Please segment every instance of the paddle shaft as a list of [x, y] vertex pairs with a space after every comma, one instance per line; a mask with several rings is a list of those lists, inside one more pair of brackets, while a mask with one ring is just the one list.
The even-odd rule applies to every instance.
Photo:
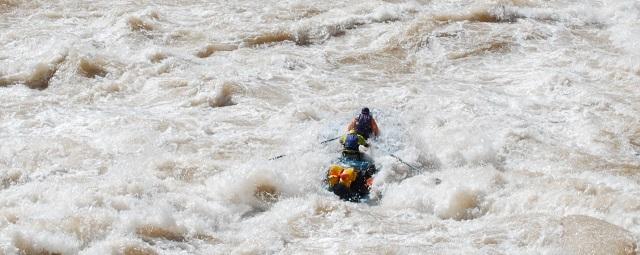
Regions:
[[397, 156], [391, 153], [389, 153], [389, 155], [395, 158], [400, 162], [406, 165], [411, 168], [411, 169], [415, 171], [419, 171], [420, 170], [416, 167], [406, 162]]
[[336, 137], [323, 141], [319, 143], [322, 144], [332, 141], [336, 140], [340, 138], [340, 136]]
[[[337, 137], [336, 137], [322, 141], [321, 143], [320, 141], [320, 144], [324, 144], [338, 139], [341, 137], [339, 136]], [[275, 157], [268, 159], [270, 160], [274, 160], [282, 158], [288, 155], [286, 154], [283, 154], [279, 155]]]

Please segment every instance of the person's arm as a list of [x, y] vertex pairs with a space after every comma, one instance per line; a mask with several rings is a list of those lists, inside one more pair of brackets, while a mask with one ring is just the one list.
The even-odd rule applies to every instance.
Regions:
[[344, 145], [346, 139], [346, 135], [342, 135], [344, 136], [341, 136], [339, 140], [340, 144]]
[[373, 132], [376, 137], [380, 135], [380, 131], [374, 118], [371, 118], [372, 122], [371, 120], [371, 127]]
[[358, 136], [358, 144], [366, 147], [369, 147], [369, 145], [366, 141], [366, 140], [363, 136], [359, 135]]
[[347, 128], [347, 132], [353, 129], [355, 129], [356, 122], [356, 118], [354, 118], [350, 123]]

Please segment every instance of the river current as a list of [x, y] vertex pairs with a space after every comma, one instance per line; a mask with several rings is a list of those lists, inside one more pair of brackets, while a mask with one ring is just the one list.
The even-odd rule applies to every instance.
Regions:
[[[640, 2], [633, 0], [597, 1], [518, 0], [440, 1], [418, 0], [357, 1], [269, 0], [208, 1], [0, 0], [0, 255], [27, 254], [553, 254], [639, 254], [640, 233]], [[367, 152], [379, 168], [368, 203], [344, 202], [324, 189], [322, 182], [329, 164], [340, 155], [338, 141], [322, 142], [344, 134], [347, 124], [365, 106], [370, 108], [382, 132]]]

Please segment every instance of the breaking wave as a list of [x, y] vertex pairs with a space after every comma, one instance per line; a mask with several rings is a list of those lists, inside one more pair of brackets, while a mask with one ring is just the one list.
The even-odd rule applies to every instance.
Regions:
[[[129, 1], [30, 1], [0, 0], [0, 157], [0, 255], [8, 254], [291, 254], [346, 253], [635, 254], [640, 240], [640, 189], [639, 181], [640, 127], [636, 84], [640, 82], [637, 39], [640, 8], [635, 1], [597, 2], [520, 0], [454, 1], [207, 1], [157, 2], [152, 5]], [[379, 170], [374, 177], [369, 198], [361, 203], [344, 202], [322, 186], [328, 166], [341, 156], [340, 134], [365, 105], [370, 108], [382, 132], [365, 151]]]

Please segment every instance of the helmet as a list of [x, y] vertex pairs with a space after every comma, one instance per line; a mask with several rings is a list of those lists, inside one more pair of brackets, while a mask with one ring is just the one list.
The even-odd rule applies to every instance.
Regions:
[[364, 114], [368, 115], [370, 112], [369, 108], [365, 107], [363, 109], [362, 107], [361, 113]]
[[350, 129], [348, 133], [351, 134], [357, 133], [356, 132], [356, 130], [354, 129]]

